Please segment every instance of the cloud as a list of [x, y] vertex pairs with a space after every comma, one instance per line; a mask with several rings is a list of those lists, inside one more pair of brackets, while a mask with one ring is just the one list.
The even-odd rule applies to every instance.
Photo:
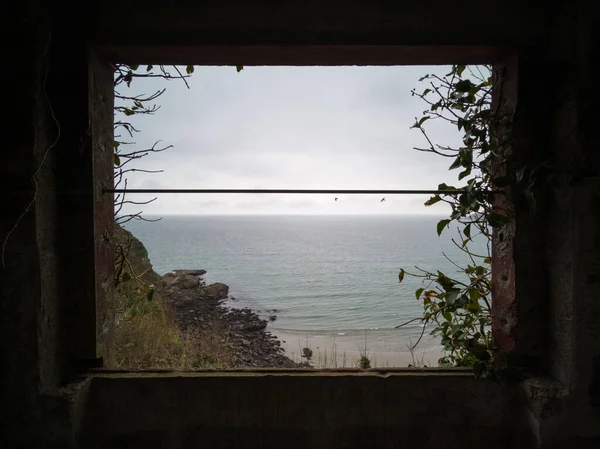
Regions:
[[[136, 137], [137, 147], [148, 147], [159, 139], [175, 148], [140, 159], [136, 167], [148, 170], [165, 170], [160, 174], [132, 173], [128, 186], [142, 188], [230, 188], [385, 189], [436, 188], [439, 183], [452, 181], [456, 175], [446, 170], [451, 161], [412, 149], [427, 143], [419, 131], [409, 129], [426, 105], [410, 91], [419, 85], [418, 78], [428, 72], [446, 73], [447, 67], [249, 67], [238, 74], [233, 67], [198, 67], [190, 81], [190, 90], [182, 82], [166, 82], [167, 92], [156, 101], [162, 106], [154, 116], [133, 117], [141, 131]], [[429, 213], [416, 198], [390, 198], [383, 204], [364, 197], [341, 198], [335, 205], [333, 199], [320, 196], [276, 196], [253, 198], [246, 196], [164, 194], [154, 203], [144, 207], [149, 214], [265, 213]], [[455, 144], [460, 141], [457, 131], [447, 125], [431, 123], [431, 133], [437, 142]], [[165, 86], [165, 81], [154, 79], [135, 80], [131, 93], [153, 92]]]

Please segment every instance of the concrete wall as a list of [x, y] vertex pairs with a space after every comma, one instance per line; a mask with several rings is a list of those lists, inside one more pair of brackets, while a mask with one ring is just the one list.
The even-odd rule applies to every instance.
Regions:
[[85, 413], [77, 430], [80, 447], [115, 448], [172, 448], [199, 447], [222, 448], [390, 448], [395, 447], [426, 448], [480, 448], [531, 447], [532, 434], [525, 421], [525, 406], [513, 407], [516, 392], [488, 382], [475, 380], [470, 374], [440, 372], [436, 374], [418, 373], [409, 374], [371, 373], [267, 373], [231, 373], [227, 375], [203, 374], [184, 376], [156, 374], [142, 378], [114, 375], [100, 376], [90, 380], [84, 400]]
[[[2, 241], [18, 221], [5, 246], [5, 263], [0, 270], [0, 352], [1, 442], [6, 447], [131, 447], [177, 447], [205, 442], [210, 447], [355, 447], [501, 447], [600, 447], [600, 317], [599, 156], [595, 113], [598, 97], [592, 56], [598, 54], [598, 18], [586, 1], [573, 1], [536, 11], [519, 1], [487, 6], [478, 2], [297, 2], [146, 2], [142, 8], [129, 1], [92, 2], [76, 6], [32, 0], [13, 5], [0, 19], [6, 49], [1, 74], [5, 110], [0, 181], [4, 193], [0, 232]], [[460, 375], [246, 375], [177, 377], [172, 375], [125, 376], [101, 374], [83, 381], [72, 374], [94, 365], [96, 355], [111, 356], [102, 349], [102, 338], [110, 338], [110, 249], [104, 237], [110, 214], [110, 198], [99, 194], [103, 183], [110, 182], [110, 75], [105, 57], [132, 61], [247, 64], [281, 60], [296, 64], [479, 62], [505, 57], [507, 50], [486, 50], [485, 45], [508, 47], [516, 53], [513, 77], [514, 124], [511, 139], [518, 162], [534, 164], [548, 160], [561, 170], [557, 185], [544, 184], [537, 214], [532, 216], [521, 197], [514, 197], [515, 228], [504, 240], [504, 260], [513, 273], [514, 288], [504, 307], [500, 296], [493, 299], [511, 326], [494, 326], [500, 344], [511, 352], [511, 364], [535, 375], [502, 387]], [[32, 177], [43, 159], [45, 165], [38, 171], [36, 201], [27, 209], [36, 189]], [[372, 45], [401, 46], [372, 49]]]

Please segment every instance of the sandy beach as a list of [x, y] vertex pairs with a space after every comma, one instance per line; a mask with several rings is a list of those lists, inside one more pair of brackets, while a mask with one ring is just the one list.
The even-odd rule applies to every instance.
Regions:
[[[321, 335], [313, 333], [291, 332], [269, 329], [281, 342], [287, 356], [297, 362], [307, 360], [301, 357], [303, 348], [307, 347], [312, 350], [312, 364], [318, 368], [349, 368], [356, 367], [361, 356], [365, 353], [371, 362], [371, 367], [406, 367], [410, 365], [417, 366], [437, 366], [437, 361], [442, 355], [442, 350], [438, 342], [428, 335], [424, 335], [418, 346], [411, 353], [409, 340], [406, 334], [395, 331], [376, 331], [369, 333], [359, 332], [342, 335]], [[412, 343], [416, 343], [416, 338], [412, 338]]]

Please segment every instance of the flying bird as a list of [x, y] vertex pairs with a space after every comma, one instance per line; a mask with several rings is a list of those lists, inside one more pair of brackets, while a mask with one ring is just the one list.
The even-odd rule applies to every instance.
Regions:
[[385, 201], [385, 197], [383, 197], [380, 202], [384, 202]]
[[335, 199], [336, 203], [338, 200], [337, 196]]

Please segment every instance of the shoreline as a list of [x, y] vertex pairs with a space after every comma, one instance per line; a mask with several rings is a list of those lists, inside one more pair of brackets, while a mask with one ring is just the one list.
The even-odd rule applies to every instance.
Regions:
[[248, 308], [232, 308], [225, 302], [229, 297], [229, 286], [218, 282], [207, 285], [203, 278], [206, 270], [175, 270], [160, 277], [158, 289], [160, 296], [166, 299], [174, 315], [175, 324], [185, 333], [208, 332], [222, 344], [228, 347], [233, 357], [234, 368], [293, 368], [297, 366], [285, 353], [280, 342], [267, 328], [267, 322], [254, 311]]
[[309, 332], [291, 332], [279, 329], [275, 330], [269, 330], [281, 343], [286, 355], [296, 363], [301, 363], [307, 360], [302, 357], [303, 348], [308, 347], [312, 352], [312, 364], [317, 368], [356, 368], [362, 355], [366, 355], [369, 359], [372, 367], [390, 367], [428, 366], [438, 366], [438, 360], [443, 354], [442, 348], [432, 336], [425, 334], [415, 349], [411, 351], [409, 346], [417, 340], [408, 338], [406, 334], [392, 331], [366, 332], [357, 331], [343, 335], [330, 335], [316, 334]]
[[229, 286], [219, 282], [208, 284], [204, 281], [205, 270], [174, 270], [160, 277], [159, 289], [163, 296], [169, 299], [178, 326], [185, 331], [203, 330], [207, 325], [219, 324], [214, 329], [233, 351], [237, 367], [306, 367], [307, 362], [316, 369], [358, 367], [361, 356], [366, 356], [372, 368], [438, 366], [438, 360], [443, 354], [442, 348], [436, 340], [426, 332], [415, 349], [410, 348], [419, 338], [421, 332], [418, 328], [411, 331], [393, 329], [352, 331], [336, 334], [314, 331], [293, 331], [277, 328], [275, 323], [277, 310], [266, 311], [245, 307], [236, 307], [235, 298], [229, 296]]

